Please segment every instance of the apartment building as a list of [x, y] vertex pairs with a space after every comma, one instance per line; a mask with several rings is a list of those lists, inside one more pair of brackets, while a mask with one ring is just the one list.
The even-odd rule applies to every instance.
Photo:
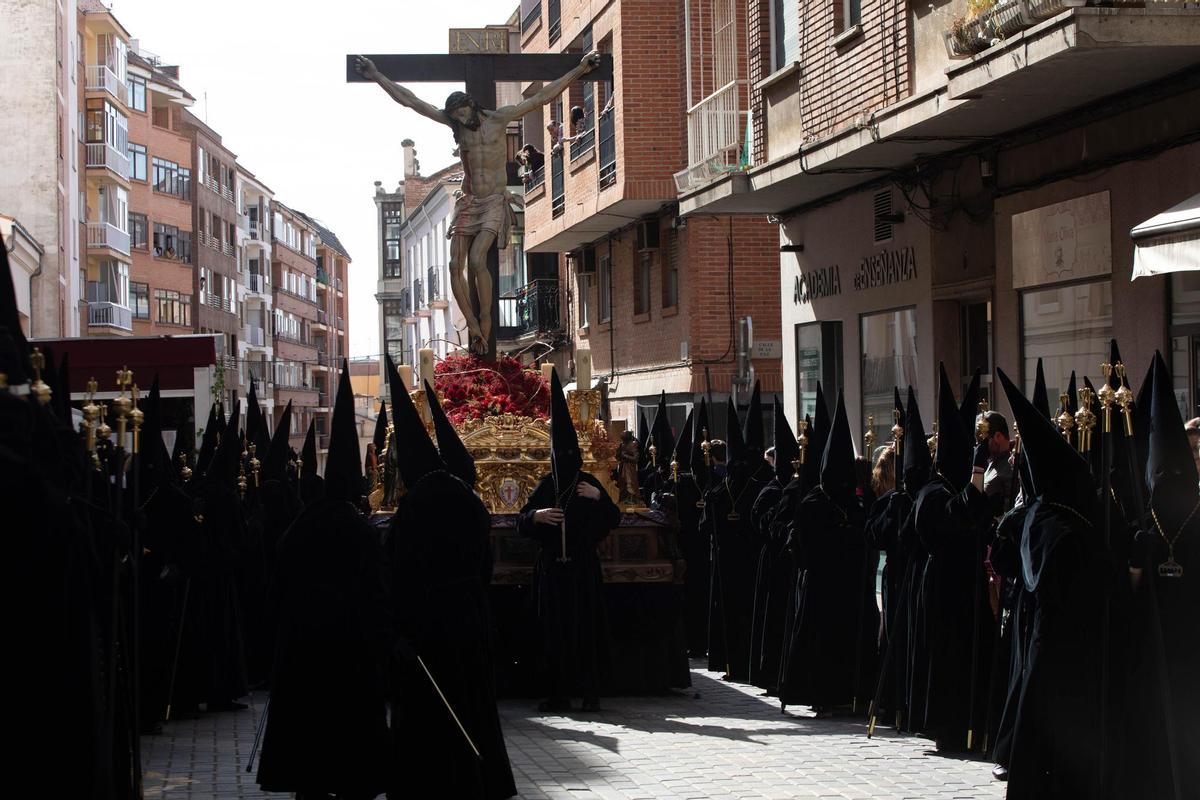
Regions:
[[273, 194], [270, 188], [240, 163], [235, 178], [235, 196], [237, 204], [237, 246], [238, 272], [236, 284], [236, 300], [241, 326], [237, 344], [237, 355], [242, 383], [240, 393], [244, 396], [248, 394], [252, 382], [255, 387], [255, 393], [269, 418], [274, 419], [274, 342], [271, 334], [274, 305], [271, 284], [272, 247], [269, 224]]
[[[1136, 374], [1158, 348], [1171, 357], [1184, 416], [1195, 416], [1200, 394], [1200, 284], [1188, 273], [1133, 278], [1151, 248], [1172, 248], [1174, 263], [1200, 263], [1200, 72], [1200, 11], [1152, 2], [1100, 8], [1056, 1], [1010, 0], [979, 4], [956, 0], [920, 7], [834, 3], [819, 7], [793, 0], [748, 0], [742, 17], [751, 45], [749, 159], [730, 169], [698, 167], [680, 183], [680, 211], [688, 221], [712, 214], [770, 215], [779, 222], [784, 385], [789, 418], [811, 411], [817, 381], [847, 389], [852, 426], [873, 422], [881, 440], [890, 435], [892, 385], [915, 385], [924, 414], [933, 413], [938, 362], [965, 384], [978, 367], [989, 395], [995, 366], [1030, 383], [1037, 358], [1043, 358], [1052, 395], [1065, 389], [1072, 368], [1097, 374], [1113, 335]], [[1172, 208], [1168, 228], [1153, 221]]]
[[316, 261], [315, 284], [317, 319], [310, 327], [312, 341], [317, 349], [317, 356], [312, 375], [319, 399], [316, 422], [322, 456], [328, 445], [328, 435], [331, 430], [333, 399], [336, 395], [339, 372], [343, 359], [349, 359], [349, 339], [347, 290], [350, 255], [335, 234], [312, 217], [296, 211], [316, 232]]
[[129, 182], [129, 236], [132, 261], [128, 304], [135, 336], [184, 334], [194, 332], [197, 319], [193, 304], [196, 242], [193, 233], [193, 150], [183, 114], [195, 100], [180, 83], [179, 67], [164, 64], [158, 56], [143, 49], [135, 39], [128, 52], [127, 81], [129, 121], [126, 151]]
[[[702, 394], [719, 401], [733, 393], [744, 400], [754, 379], [760, 380], [767, 399], [782, 388], [779, 369], [778, 232], [764, 218], [713, 216], [680, 219], [676, 176], [695, 161], [692, 140], [709, 131], [746, 130], [748, 91], [744, 2], [713, 3], [706, 0], [560, 0], [522, 0], [522, 52], [587, 52], [594, 48], [613, 56], [613, 80], [601, 83], [581, 82], [523, 120], [524, 138], [546, 153], [545, 176], [526, 189], [524, 248], [528, 254], [558, 253], [563, 325], [574, 344], [591, 350], [594, 378], [606, 386], [612, 418], [634, 425], [639, 411], [657, 403], [660, 391], [667, 391], [673, 425], [682, 423], [688, 409]], [[691, 123], [684, 122], [688, 111], [716, 98], [727, 105]], [[556, 148], [546, 124], [561, 123], [568, 142]], [[744, 150], [741, 137], [731, 140], [731, 164], [740, 163]], [[573, 108], [582, 110], [581, 121], [571, 124]]]
[[20, 4], [5, 13], [5, 46], [0, 49], [0, 73], [21, 78], [0, 81], [0, 105], [4, 110], [0, 123], [0, 214], [19, 221], [26, 233], [42, 247], [38, 268], [29, 285], [29, 329], [34, 336], [78, 336], [82, 310], [84, 230], [79, 188], [86, 163], [80, 116], [88, 68], [81, 29], [86, 17], [75, 0], [58, 0], [54, 2]]
[[[321, 363], [312, 328], [318, 321], [316, 278], [318, 230], [302, 215], [275, 199], [271, 204], [273, 321], [273, 343], [275, 359], [275, 406], [281, 411], [290, 400], [293, 404], [291, 444], [299, 451], [310, 420], [324, 417], [333, 404], [329, 393], [319, 394], [313, 372], [329, 370], [331, 365]], [[327, 447], [328, 431], [326, 427], [320, 446]]]

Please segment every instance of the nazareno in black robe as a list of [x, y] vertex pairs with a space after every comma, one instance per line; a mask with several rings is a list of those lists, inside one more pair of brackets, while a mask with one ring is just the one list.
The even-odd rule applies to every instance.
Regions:
[[749, 675], [751, 684], [768, 691], [777, 690], [781, 643], [781, 633], [786, 603], [780, 599], [789, 593], [788, 571], [779, 564], [785, 545], [772, 537], [772, 525], [782, 489], [777, 478], [772, 478], [759, 493], [751, 510], [751, 524], [755, 539], [760, 545], [756, 571]]
[[878, 713], [879, 719], [884, 721], [895, 720], [897, 713], [904, 711], [903, 688], [907, 686], [907, 672], [908, 626], [906, 602], [909, 588], [905, 581], [908, 571], [908, 557], [900, 544], [900, 532], [914, 506], [911, 498], [901, 490], [891, 490], [876, 500], [869, 511], [864, 529], [867, 547], [886, 554], [883, 572], [882, 621], [878, 643], [879, 661], [881, 670], [888, 648], [894, 649], [882, 687], [881, 704]]
[[390, 746], [386, 712], [387, 670], [393, 637], [388, 607], [384, 556], [376, 533], [348, 501], [323, 499], [312, 502], [280, 540], [269, 606], [269, 624], [276, 633], [270, 704], [257, 779], [263, 791], [321, 793], [373, 798], [388, 789]]
[[[481, 501], [462, 481], [442, 469], [424, 475], [400, 501], [388, 533], [387, 548], [392, 570], [392, 603], [400, 641], [394, 669], [392, 723], [396, 769], [389, 797], [507, 798], [517, 794], [497, 710], [490, 609], [487, 594], [492, 577], [491, 518]], [[419, 654], [482, 756], [475, 757], [417, 659]]]
[[544, 695], [557, 701], [580, 693], [585, 699], [595, 699], [600, 692], [603, 664], [607, 654], [607, 635], [602, 590], [602, 573], [597, 544], [620, 524], [620, 512], [598, 480], [589, 473], [580, 471], [577, 479], [600, 489], [600, 498], [594, 501], [578, 496], [572, 487], [558, 487], [565, 513], [566, 553], [570, 561], [559, 561], [562, 554], [560, 527], [534, 522], [536, 510], [560, 506], [553, 479], [549, 475], [541, 480], [518, 516], [517, 526], [519, 534], [536, 540], [540, 545], [534, 576], [537, 612], [544, 643]]

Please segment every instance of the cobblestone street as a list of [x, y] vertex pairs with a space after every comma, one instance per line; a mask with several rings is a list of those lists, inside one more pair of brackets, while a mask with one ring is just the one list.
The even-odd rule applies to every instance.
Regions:
[[[759, 697], [756, 689], [723, 683], [694, 663], [692, 692], [660, 697], [606, 698], [602, 714], [539, 715], [530, 700], [506, 700], [500, 705], [511, 760], [522, 798], [836, 798], [953, 799], [1002, 798], [1005, 785], [991, 780], [989, 763], [937, 756], [929, 740], [898, 736], [883, 728], [869, 741], [861, 722], [781, 715], [775, 702]], [[256, 694], [250, 711], [209, 715], [172, 722], [160, 736], [143, 738], [147, 798], [266, 798], [245, 770], [265, 696]]]

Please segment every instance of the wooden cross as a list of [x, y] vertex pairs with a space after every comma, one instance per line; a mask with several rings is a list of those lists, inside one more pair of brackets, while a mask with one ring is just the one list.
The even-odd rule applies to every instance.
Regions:
[[[398, 83], [438, 82], [443, 83], [466, 82], [466, 91], [482, 108], [492, 110], [496, 105], [496, 82], [549, 81], [565, 75], [578, 65], [582, 53], [521, 54], [472, 53], [468, 54], [367, 54], [379, 73]], [[497, 245], [489, 252], [488, 267], [492, 277], [492, 325], [488, 345], [488, 359], [495, 360], [497, 356], [496, 338], [500, 320], [499, 301], [499, 255]], [[612, 55], [605, 54], [596, 68], [581, 77], [580, 81], [611, 81], [613, 72]], [[350, 83], [372, 82], [359, 74], [355, 67], [356, 54], [346, 56], [346, 80]]]

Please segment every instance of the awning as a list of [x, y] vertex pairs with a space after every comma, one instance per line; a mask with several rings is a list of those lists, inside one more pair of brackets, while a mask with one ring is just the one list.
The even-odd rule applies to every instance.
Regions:
[[1132, 278], [1184, 271], [1200, 271], [1200, 193], [1133, 227], [1131, 235], [1135, 245]]

